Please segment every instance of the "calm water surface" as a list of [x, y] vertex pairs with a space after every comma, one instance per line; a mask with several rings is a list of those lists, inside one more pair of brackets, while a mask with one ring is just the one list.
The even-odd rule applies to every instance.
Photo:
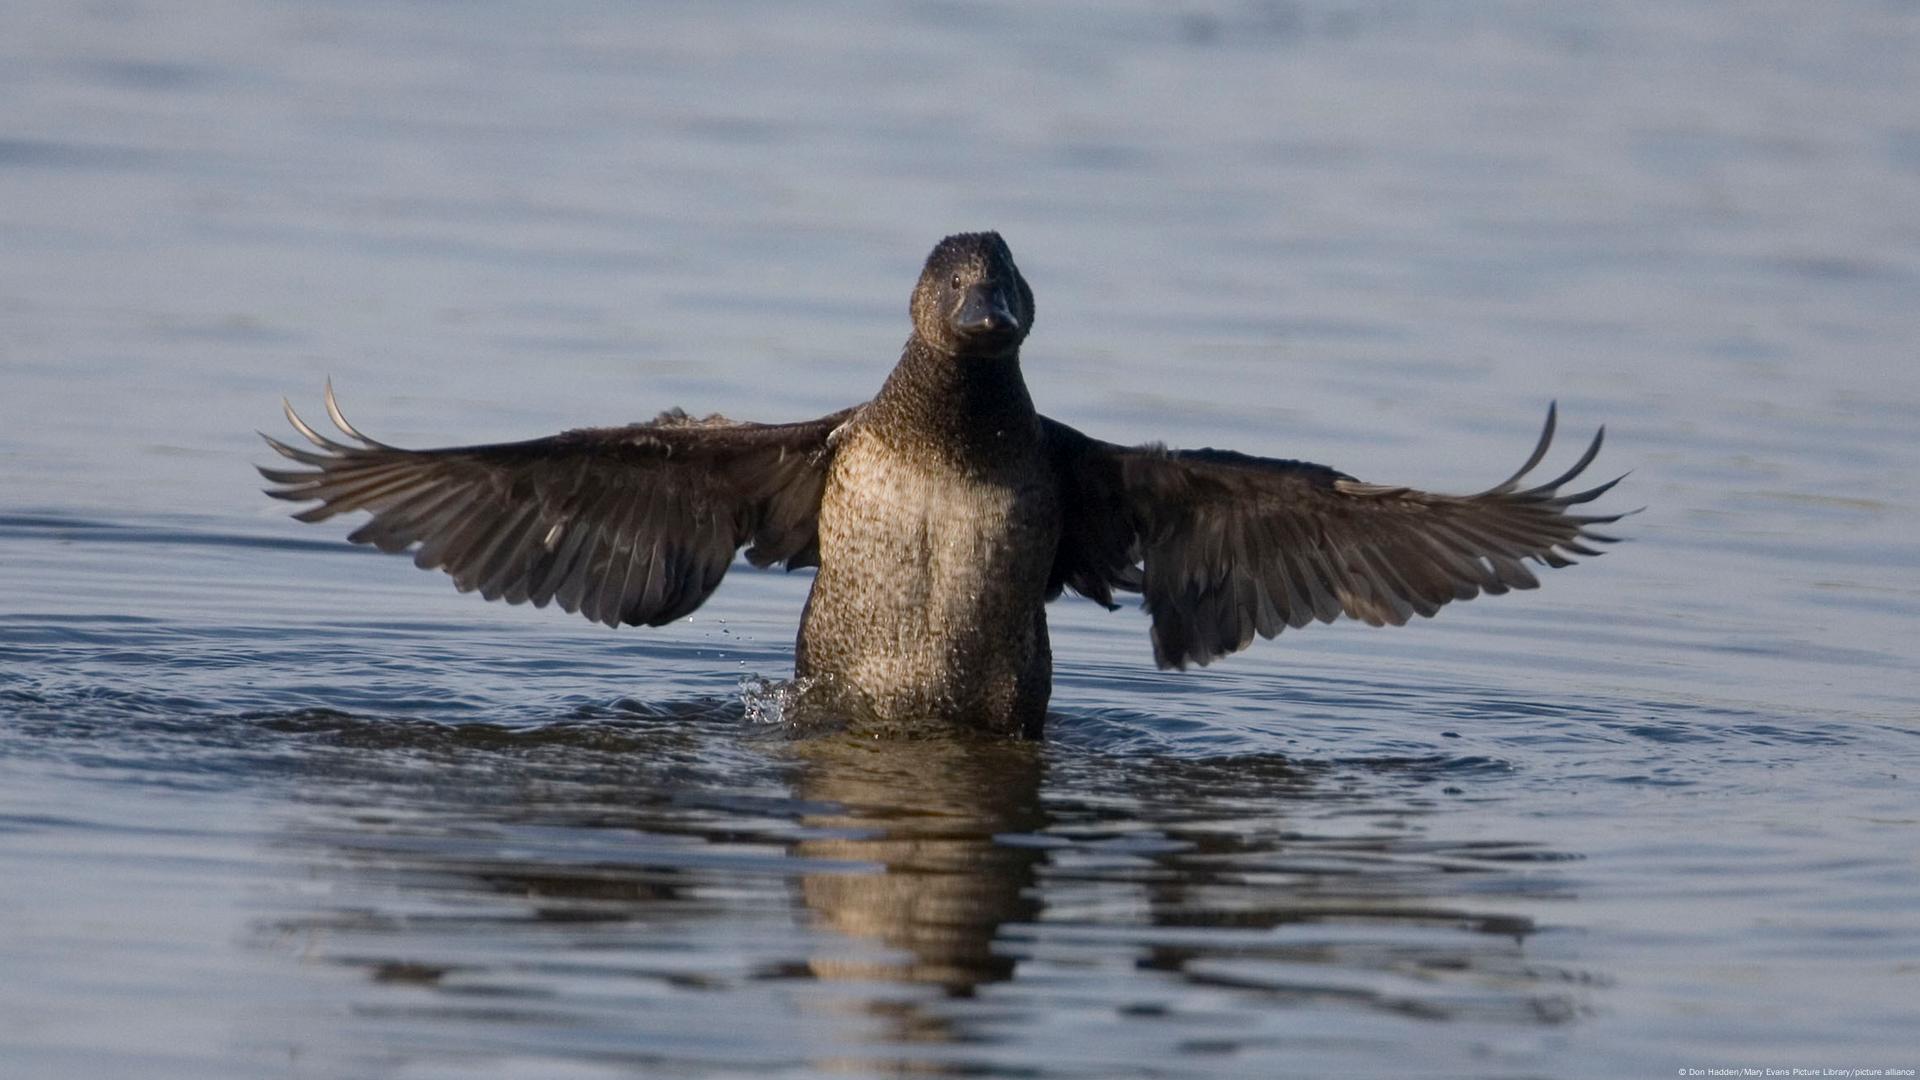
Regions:
[[[1920, 438], [1920, 5], [1892, 2], [1536, 6], [1396, 0], [1022, 6], [317, 4], [13, 1], [0, 12], [0, 1073], [10, 1077], [1263, 1076], [1670, 1077], [1687, 1068], [1920, 1068]], [[812, 417], [870, 395], [897, 352], [918, 260], [946, 231], [1003, 230], [1039, 294], [1026, 368], [1041, 409], [1096, 435], [1308, 458], [1375, 480], [1471, 491], [1517, 465], [1553, 397], [1570, 431], [1606, 421], [1630, 543], [1523, 596], [1463, 605], [1417, 628], [1312, 627], [1197, 673], [1155, 672], [1141, 613], [1055, 604], [1056, 708], [1040, 745], [878, 745], [785, 736], [775, 707], [807, 578], [740, 569], [693, 619], [648, 633], [479, 603], [436, 578], [287, 520], [251, 474], [284, 392], [312, 413], [329, 374], [357, 424], [402, 445], [494, 440], [643, 418], [671, 404], [767, 420]]]

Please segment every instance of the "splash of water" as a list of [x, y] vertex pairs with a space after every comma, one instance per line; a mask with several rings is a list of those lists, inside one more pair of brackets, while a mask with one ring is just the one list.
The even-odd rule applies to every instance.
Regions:
[[737, 684], [737, 695], [743, 707], [745, 721], [749, 726], [787, 727], [794, 721], [794, 707], [817, 680], [808, 676], [789, 680], [770, 679], [763, 676], [749, 674], [741, 676]]

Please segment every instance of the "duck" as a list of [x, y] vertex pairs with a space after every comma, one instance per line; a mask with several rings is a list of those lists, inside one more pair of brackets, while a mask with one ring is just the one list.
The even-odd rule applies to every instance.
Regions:
[[357, 511], [369, 514], [346, 538], [448, 573], [457, 589], [512, 604], [552, 605], [607, 625], [662, 626], [693, 613], [714, 593], [741, 551], [754, 567], [816, 568], [794, 645], [794, 684], [810, 709], [860, 733], [884, 736], [941, 732], [1034, 738], [1042, 734], [1053, 683], [1046, 606], [1066, 590], [1114, 610], [1116, 594], [1140, 594], [1155, 662], [1164, 670], [1207, 664], [1288, 630], [1345, 618], [1394, 627], [1458, 601], [1537, 587], [1536, 567], [1563, 568], [1619, 539], [1594, 530], [1624, 517], [1585, 508], [1625, 478], [1565, 491], [1599, 455], [1604, 426], [1564, 474], [1523, 487], [1555, 437], [1554, 405], [1527, 461], [1505, 481], [1472, 495], [1451, 495], [1362, 481], [1325, 465], [1217, 450], [1109, 443], [1037, 412], [1022, 375], [1021, 350], [1035, 322], [1035, 297], [1001, 235], [990, 231], [948, 235], [929, 254], [909, 299], [911, 333], [893, 369], [872, 400], [808, 421], [763, 424], [669, 410], [642, 424], [576, 429], [542, 439], [411, 450], [366, 437], [343, 416], [329, 379], [323, 403], [338, 435], [322, 434], [283, 400], [285, 417], [308, 446], [261, 435], [292, 467], [259, 468], [271, 497], [309, 505], [292, 516], [310, 523]]

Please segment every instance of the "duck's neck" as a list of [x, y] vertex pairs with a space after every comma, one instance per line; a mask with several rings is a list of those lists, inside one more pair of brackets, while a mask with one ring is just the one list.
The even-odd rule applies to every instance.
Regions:
[[981, 463], [1024, 450], [1037, 436], [1036, 414], [1021, 373], [1017, 350], [994, 356], [951, 356], [931, 349], [916, 336], [909, 339], [900, 360], [873, 403], [874, 418], [885, 430], [968, 463]]

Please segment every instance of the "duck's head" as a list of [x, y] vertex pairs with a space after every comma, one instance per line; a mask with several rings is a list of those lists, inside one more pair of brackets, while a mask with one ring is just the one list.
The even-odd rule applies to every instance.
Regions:
[[956, 234], [943, 239], [930, 254], [912, 296], [910, 311], [917, 336], [926, 344], [949, 355], [998, 356], [1014, 353], [1031, 328], [1034, 308], [1033, 294], [1016, 266], [1005, 242], [994, 232]]

